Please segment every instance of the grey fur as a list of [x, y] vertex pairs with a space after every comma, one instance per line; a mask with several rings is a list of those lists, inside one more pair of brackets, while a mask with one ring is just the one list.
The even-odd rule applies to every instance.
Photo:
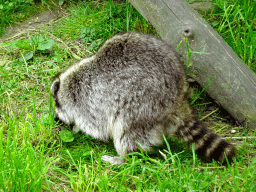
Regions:
[[185, 71], [185, 68], [180, 61], [176, 51], [166, 42], [151, 35], [135, 33], [125, 33], [116, 35], [105, 42], [95, 55], [71, 66], [56, 76], [51, 88], [53, 97], [56, 104], [55, 111], [56, 116], [66, 124], [75, 124], [74, 133], [80, 131], [100, 140], [107, 141], [112, 138], [116, 149], [120, 157], [114, 157], [104, 156], [103, 160], [109, 161], [114, 164], [121, 164], [126, 153], [138, 151], [138, 143], [143, 150], [149, 151], [151, 146], [155, 146], [163, 143], [163, 135], [167, 136], [172, 135], [179, 137], [188, 144], [195, 143], [195, 147], [197, 152], [208, 160], [214, 159], [221, 161], [225, 161], [224, 151], [230, 160], [234, 155], [235, 147], [224, 140], [217, 135], [209, 132], [202, 122], [198, 121], [196, 116], [192, 112], [187, 100], [188, 88]]

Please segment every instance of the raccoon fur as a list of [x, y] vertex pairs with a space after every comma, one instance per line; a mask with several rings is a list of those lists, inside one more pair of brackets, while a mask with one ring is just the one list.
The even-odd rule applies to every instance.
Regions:
[[76, 133], [80, 131], [103, 141], [113, 140], [115, 148], [120, 157], [103, 156], [101, 160], [108, 161], [113, 164], [122, 164], [126, 153], [139, 151], [139, 145], [144, 151], [149, 151], [152, 146], [156, 146], [163, 143], [163, 135], [168, 136], [172, 135], [179, 138], [190, 145], [195, 142], [195, 151], [201, 156], [207, 160], [214, 160], [225, 162], [225, 154], [230, 161], [235, 153], [235, 149], [233, 145], [222, 139], [216, 134], [210, 132], [192, 111], [187, 98], [188, 92], [188, 86], [186, 78], [185, 67], [181, 62], [175, 50], [165, 41], [150, 35], [131, 32], [114, 36], [105, 42], [94, 55], [70, 66], [70, 67], [58, 74], [52, 84], [51, 89], [52, 95], [55, 102], [55, 114], [58, 119], [67, 124], [74, 124], [73, 132]]

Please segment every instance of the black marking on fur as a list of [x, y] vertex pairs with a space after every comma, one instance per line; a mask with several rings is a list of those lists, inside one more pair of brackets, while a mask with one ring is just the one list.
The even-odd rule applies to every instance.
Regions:
[[57, 78], [52, 86], [52, 91], [51, 89], [53, 100], [54, 98], [55, 103], [55, 107], [57, 108], [61, 108], [60, 103], [58, 98], [58, 94], [57, 96], [60, 87], [60, 83], [58, 78]]
[[58, 116], [55, 116], [54, 119], [54, 121], [59, 123], [60, 124], [64, 124], [64, 123], [61, 119], [60, 120]]
[[74, 77], [70, 80], [69, 84], [69, 88], [71, 95], [71, 97], [74, 103], [76, 103], [79, 97], [81, 91], [80, 74], [76, 74], [78, 75], [74, 75]]
[[[225, 155], [223, 154], [225, 149], [226, 148], [231, 145], [226, 141], [225, 140], [221, 140], [219, 144], [218, 142], [218, 146], [210, 153], [212, 154], [209, 154], [209, 158], [212, 159], [219, 161], [224, 160], [220, 158], [222, 157]], [[229, 155], [227, 154], [226, 154], [227, 156]]]
[[124, 49], [124, 45], [121, 43], [119, 43], [120, 52], [121, 51], [125, 50]]
[[52, 93], [53, 97], [57, 98], [55, 97], [57, 97], [57, 93], [59, 89], [60, 85], [60, 82], [58, 80], [54, 82], [53, 87]]
[[[219, 136], [213, 133], [210, 133], [204, 136], [205, 137], [203, 143], [203, 145], [195, 151], [200, 155], [203, 156], [206, 156], [206, 153], [207, 149], [211, 148], [211, 146], [213, 143]], [[207, 156], [206, 158], [208, 158]]]
[[209, 132], [205, 125], [201, 122], [199, 121], [197, 121], [191, 128], [191, 130], [199, 130], [198, 133], [197, 132], [194, 136], [192, 133], [193, 141], [194, 142], [196, 142]]
[[57, 97], [54, 99], [55, 103], [55, 107], [61, 109], [61, 105], [60, 105], [58, 97]]

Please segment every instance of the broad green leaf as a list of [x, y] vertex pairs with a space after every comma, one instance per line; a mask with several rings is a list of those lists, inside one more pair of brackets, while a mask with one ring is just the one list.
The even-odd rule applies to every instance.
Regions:
[[20, 39], [13, 41], [12, 43], [12, 47], [15, 48], [22, 49], [31, 50], [31, 46], [29, 42], [24, 40], [18, 40]]
[[87, 51], [92, 51], [90, 50], [96, 49], [100, 46], [101, 42], [101, 40], [97, 40], [99, 41], [93, 41], [89, 47], [88, 46]]
[[37, 47], [40, 42], [44, 41], [44, 38], [43, 37], [39, 35], [34, 35], [36, 36], [31, 36], [27, 41], [31, 43]]
[[14, 40], [11, 45], [12, 48], [19, 48], [16, 46], [16, 42], [19, 40]]
[[86, 28], [81, 28], [80, 33], [80, 38], [89, 37], [91, 38], [95, 36], [96, 32], [95, 34], [96, 29], [95, 28], [85, 27]]
[[74, 140], [74, 136], [73, 133], [67, 130], [62, 130], [59, 134], [60, 137], [63, 142], [72, 142]]
[[38, 46], [35, 48], [38, 50], [42, 50], [40, 51], [45, 50], [52, 48], [54, 46], [55, 42], [53, 39], [46, 38], [45, 40], [44, 38], [44, 41], [39, 42]]
[[[23, 55], [26, 61], [32, 58], [34, 54], [34, 52], [32, 51], [23, 51]], [[19, 59], [19, 61], [23, 61], [23, 57], [21, 56]]]

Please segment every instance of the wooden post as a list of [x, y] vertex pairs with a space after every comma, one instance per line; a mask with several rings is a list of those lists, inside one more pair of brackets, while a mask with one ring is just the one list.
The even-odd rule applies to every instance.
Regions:
[[195, 80], [199, 82], [203, 88], [213, 77], [213, 80], [206, 90], [212, 98], [230, 113], [238, 121], [251, 128], [256, 128], [256, 76], [235, 53], [229, 46], [220, 36], [198, 13], [193, 10], [185, 0], [129, 0], [133, 5], [142, 15], [146, 19], [154, 26], [161, 38], [166, 40], [175, 47], [182, 41], [181, 45], [178, 50], [177, 50], [182, 57], [185, 63], [187, 62], [187, 50], [185, 38], [187, 38], [192, 52], [190, 59], [192, 65], [192, 69], [195, 75]]

